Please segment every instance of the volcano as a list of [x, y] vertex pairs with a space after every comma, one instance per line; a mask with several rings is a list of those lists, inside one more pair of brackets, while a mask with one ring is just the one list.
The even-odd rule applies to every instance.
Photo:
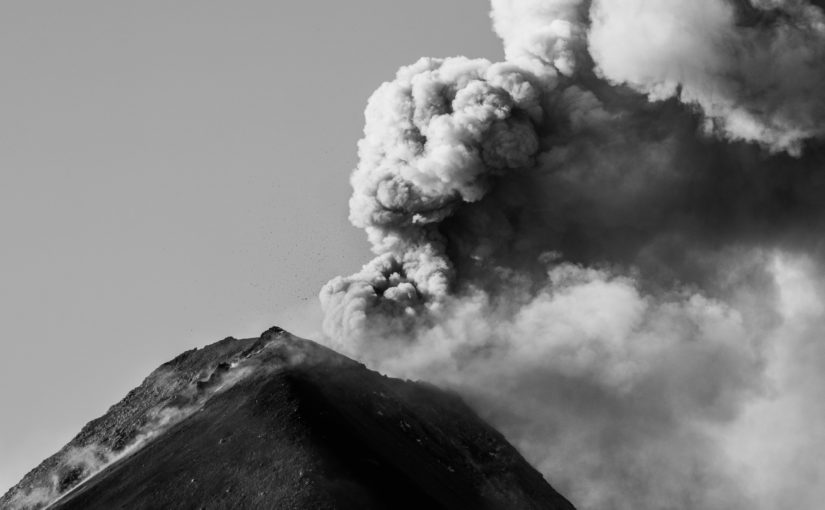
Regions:
[[187, 351], [152, 372], [147, 379], [101, 417], [92, 421], [60, 451], [43, 462], [0, 499], [2, 509], [230, 508], [329, 509], [573, 509], [572, 505], [546, 482], [501, 435], [478, 417], [458, 396], [424, 383], [389, 378], [331, 350], [273, 327], [258, 338], [240, 339], [228, 338], [203, 348]]

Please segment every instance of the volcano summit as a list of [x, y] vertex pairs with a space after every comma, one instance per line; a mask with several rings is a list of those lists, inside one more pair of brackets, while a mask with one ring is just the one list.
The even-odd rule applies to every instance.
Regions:
[[88, 423], [70, 443], [31, 472], [0, 500], [3, 509], [222, 508], [342, 509], [416, 508], [451, 509], [573, 509], [501, 435], [481, 420], [458, 397], [426, 384], [387, 378], [346, 357], [274, 327], [257, 338], [238, 340], [230, 337], [199, 350], [190, 350], [161, 366], [103, 416]]

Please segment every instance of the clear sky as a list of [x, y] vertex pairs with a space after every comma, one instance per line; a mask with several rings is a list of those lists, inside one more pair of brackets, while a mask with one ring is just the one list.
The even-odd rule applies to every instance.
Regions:
[[321, 285], [334, 275], [354, 272], [369, 257], [363, 234], [347, 224], [348, 175], [355, 162], [365, 100], [381, 82], [391, 78], [397, 67], [423, 56], [465, 55], [501, 59], [501, 46], [490, 29], [487, 2], [475, 0], [375, 0], [275, 2], [268, 0], [198, 0], [114, 2], [110, 0], [5, 0], [0, 3], [0, 289], [0, 493], [137, 385], [155, 367], [182, 351], [229, 336], [251, 336], [274, 324], [300, 326]]

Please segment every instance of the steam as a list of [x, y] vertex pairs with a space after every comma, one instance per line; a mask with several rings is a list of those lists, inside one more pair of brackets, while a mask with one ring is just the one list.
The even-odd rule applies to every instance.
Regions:
[[825, 344], [818, 335], [825, 323], [822, 252], [825, 223], [825, 97], [818, 89], [825, 80], [825, 16], [820, 8], [800, 0], [661, 2], [601, 0], [493, 0], [492, 23], [505, 44], [506, 63], [461, 58], [424, 59], [400, 70], [393, 81], [383, 84], [369, 100], [358, 168], [352, 174], [351, 222], [365, 231], [377, 257], [354, 276], [334, 278], [321, 292], [325, 332], [331, 345], [393, 375], [425, 379], [457, 389], [509, 437], [547, 478], [582, 509], [727, 508], [815, 508], [823, 498], [825, 439], [817, 427], [825, 415], [818, 393], [825, 384]]

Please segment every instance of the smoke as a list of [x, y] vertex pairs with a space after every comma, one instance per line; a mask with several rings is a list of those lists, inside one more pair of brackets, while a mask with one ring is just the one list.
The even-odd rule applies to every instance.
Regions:
[[504, 39], [507, 58], [536, 68], [549, 64], [565, 75], [593, 72], [612, 84], [625, 84], [657, 101], [674, 97], [704, 113], [704, 130], [730, 139], [756, 142], [771, 151], [800, 154], [806, 140], [824, 135], [825, 98], [819, 90], [825, 76], [825, 17], [821, 9], [803, 0], [700, 0], [689, 2], [681, 0], [569, 0], [531, 1], [495, 0], [493, 15], [497, 32]]
[[[823, 384], [821, 370], [825, 349], [817, 335], [822, 325], [822, 292], [809, 288], [810, 263], [765, 253], [762, 261], [770, 273], [772, 290], [759, 283], [736, 283], [741, 296], [726, 303], [689, 290], [653, 295], [644, 293], [634, 278], [562, 262], [549, 268], [547, 286], [535, 295], [511, 288], [495, 296], [482, 291], [453, 298], [437, 321], [419, 328], [412, 337], [376, 338], [377, 348], [358, 353], [381, 369], [398, 376], [432, 380], [458, 390], [511, 440], [539, 470], [580, 508], [783, 508], [782, 502], [795, 501], [794, 508], [818, 509], [822, 484], [821, 458], [825, 445], [815, 427], [823, 417], [823, 406], [816, 396]], [[756, 295], [767, 291], [778, 315], [758, 321], [759, 303], [753, 303]], [[787, 281], [787, 272], [798, 272], [797, 281]]]
[[69, 485], [77, 482], [98, 471], [111, 462], [112, 455], [109, 450], [98, 445], [91, 445], [83, 447], [70, 447], [63, 454], [59, 464], [49, 475], [47, 484], [39, 485], [24, 493], [17, 493], [10, 501], [11, 510], [20, 510], [42, 508], [59, 498], [61, 491], [66, 490]]
[[333, 278], [320, 292], [328, 343], [392, 375], [425, 379], [457, 389], [489, 419], [576, 505], [584, 509], [819, 508], [825, 485], [822, 388], [825, 363], [825, 279], [821, 261], [825, 223], [825, 94], [825, 15], [820, 7], [802, 0], [619, 1], [615, 0], [492, 0], [492, 23], [505, 44], [506, 63], [458, 58], [422, 60], [401, 70], [369, 99], [358, 167], [352, 174], [351, 222], [366, 231], [376, 257], [353, 276]]
[[441, 224], [465, 204], [480, 201], [488, 192], [494, 179], [532, 165], [538, 149], [536, 126], [541, 120], [538, 91], [526, 74], [514, 66], [460, 58], [450, 59], [424, 59], [399, 71], [395, 82], [383, 84], [370, 99], [366, 113], [368, 120], [359, 148], [360, 164], [352, 175], [353, 195], [350, 201], [351, 221], [366, 231], [378, 257], [352, 277], [333, 280], [322, 295], [322, 305], [328, 313], [326, 328], [343, 327], [341, 336], [352, 338], [360, 336], [369, 309], [378, 308], [383, 316], [394, 316], [401, 324], [415, 315], [413, 309], [421, 306], [434, 311], [448, 294], [454, 271], [453, 264], [446, 252], [447, 240], [439, 230]]

